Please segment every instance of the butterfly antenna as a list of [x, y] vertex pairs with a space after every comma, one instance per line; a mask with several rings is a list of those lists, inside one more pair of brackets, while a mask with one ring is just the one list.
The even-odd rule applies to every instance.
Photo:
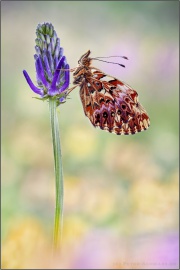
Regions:
[[129, 60], [128, 57], [124, 56], [108, 56], [106, 57], [94, 57], [97, 58], [105, 58], [118, 57], [128, 60]]
[[116, 64], [125, 68], [125, 65], [119, 63], [111, 62], [103, 60], [102, 60], [95, 58], [91, 58], [92, 60], [96, 60], [108, 63], [115, 64]]

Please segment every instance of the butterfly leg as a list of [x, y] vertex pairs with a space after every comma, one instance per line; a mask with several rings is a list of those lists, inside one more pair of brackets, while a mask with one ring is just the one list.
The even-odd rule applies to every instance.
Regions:
[[65, 69], [61, 68], [62, 69], [56, 69], [59, 70], [64, 71], [68, 71], [72, 72], [76, 70], [76, 68], [69, 69]]
[[79, 86], [79, 84], [74, 86], [71, 88], [67, 89], [67, 94], [65, 95], [69, 95], [72, 90], [73, 90], [78, 86]]

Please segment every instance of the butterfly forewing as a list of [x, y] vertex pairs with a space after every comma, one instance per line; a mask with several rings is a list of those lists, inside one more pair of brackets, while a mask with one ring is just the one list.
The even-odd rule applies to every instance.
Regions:
[[118, 135], [128, 135], [137, 133], [147, 129], [150, 125], [150, 121], [146, 111], [138, 101], [138, 96], [137, 92], [130, 87], [130, 86], [119, 80], [110, 76], [95, 68], [90, 67], [90, 59], [88, 56], [88, 61], [83, 62], [83, 58], [81, 57], [80, 69], [79, 74], [76, 72], [74, 77], [75, 79], [74, 84], [80, 85], [80, 96], [82, 103], [85, 115], [89, 118], [91, 122], [95, 127], [99, 127], [103, 130], [114, 133]]

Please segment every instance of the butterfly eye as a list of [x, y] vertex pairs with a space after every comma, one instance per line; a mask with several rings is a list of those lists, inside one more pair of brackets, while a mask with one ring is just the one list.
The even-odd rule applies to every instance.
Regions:
[[111, 116], [114, 117], [115, 115], [115, 113], [113, 112], [111, 112]]
[[119, 115], [121, 115], [121, 110], [118, 110], [117, 113]]
[[107, 118], [108, 116], [107, 112], [104, 112], [103, 115], [104, 118]]

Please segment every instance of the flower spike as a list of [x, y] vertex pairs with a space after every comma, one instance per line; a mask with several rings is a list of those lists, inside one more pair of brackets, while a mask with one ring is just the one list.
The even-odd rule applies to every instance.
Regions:
[[[66, 90], [69, 85], [69, 66], [67, 63], [66, 58], [63, 54], [63, 49], [60, 45], [60, 39], [58, 38], [53, 26], [51, 23], [44, 23], [42, 24], [38, 24], [36, 31], [37, 38], [35, 40], [36, 45], [35, 48], [36, 54], [34, 55], [37, 81], [37, 86], [34, 85], [28, 74], [24, 69], [23, 73], [27, 82], [32, 90], [32, 91], [41, 96], [42, 99], [47, 99], [47, 97], [55, 97], [57, 100], [57, 105], [65, 101], [66, 97]], [[63, 92], [63, 98], [61, 97]]]

